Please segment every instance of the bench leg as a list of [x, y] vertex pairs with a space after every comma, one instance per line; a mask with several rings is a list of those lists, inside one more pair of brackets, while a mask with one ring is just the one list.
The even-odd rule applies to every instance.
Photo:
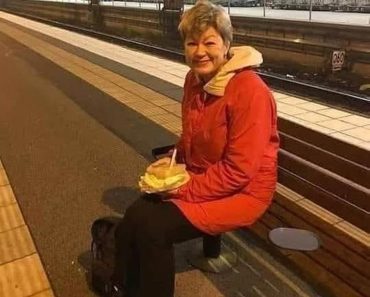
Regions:
[[203, 237], [203, 249], [201, 252], [199, 248], [187, 257], [189, 263], [196, 268], [206, 272], [219, 273], [229, 270], [237, 264], [237, 257], [235, 253], [230, 250], [226, 248], [222, 248], [221, 235], [213, 236], [207, 235]]
[[221, 235], [211, 236], [212, 235], [207, 235], [203, 237], [203, 251], [204, 257], [209, 258], [217, 258], [220, 256], [221, 250]]

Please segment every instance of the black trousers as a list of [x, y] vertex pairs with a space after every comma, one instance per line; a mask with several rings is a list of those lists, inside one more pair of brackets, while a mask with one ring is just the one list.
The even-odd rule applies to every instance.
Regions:
[[123, 287], [130, 297], [173, 297], [174, 293], [174, 287], [175, 269], [173, 243], [174, 244], [206, 235], [193, 226], [173, 203], [162, 201], [157, 195], [145, 195], [134, 202], [126, 211], [123, 219], [116, 229], [116, 259], [113, 280]]

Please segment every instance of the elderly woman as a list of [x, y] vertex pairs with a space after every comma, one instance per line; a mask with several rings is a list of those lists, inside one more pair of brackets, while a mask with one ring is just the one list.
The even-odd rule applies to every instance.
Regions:
[[[246, 46], [230, 48], [232, 37], [232, 28], [229, 17], [222, 8], [202, 0], [184, 13], [179, 28], [184, 41], [186, 61], [190, 68], [185, 80], [182, 108], [183, 133], [177, 146], [178, 154], [178, 161], [184, 163], [191, 178], [186, 184], [165, 194], [145, 195], [130, 206], [116, 231], [117, 250], [115, 271], [113, 278], [112, 296], [169, 297], [174, 296], [174, 261], [173, 244], [181, 242], [208, 234], [217, 234], [240, 227], [247, 227], [254, 223], [266, 210], [271, 202], [276, 185], [278, 139], [276, 109], [273, 97], [268, 88], [252, 69], [262, 63], [262, 55], [254, 49]], [[169, 162], [168, 158], [158, 162]]]

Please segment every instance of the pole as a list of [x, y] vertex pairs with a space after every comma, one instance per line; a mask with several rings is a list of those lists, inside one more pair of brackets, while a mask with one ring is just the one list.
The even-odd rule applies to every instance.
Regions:
[[228, 13], [230, 16], [230, 6], [231, 0], [228, 0]]
[[266, 6], [265, 3], [266, 5], [265, 0], [263, 0], [263, 17], [266, 17]]
[[312, 0], [310, 0], [309, 5], [309, 21], [311, 21], [312, 17]]

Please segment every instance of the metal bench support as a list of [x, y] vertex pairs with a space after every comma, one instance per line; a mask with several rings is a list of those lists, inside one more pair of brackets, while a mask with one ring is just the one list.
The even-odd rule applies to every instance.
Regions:
[[221, 273], [230, 269], [237, 264], [237, 256], [234, 252], [224, 249], [221, 242], [221, 235], [213, 236], [207, 235], [203, 237], [203, 249], [202, 251], [198, 249], [188, 255], [187, 259], [190, 264], [194, 267], [201, 270], [206, 272], [217, 273]]

